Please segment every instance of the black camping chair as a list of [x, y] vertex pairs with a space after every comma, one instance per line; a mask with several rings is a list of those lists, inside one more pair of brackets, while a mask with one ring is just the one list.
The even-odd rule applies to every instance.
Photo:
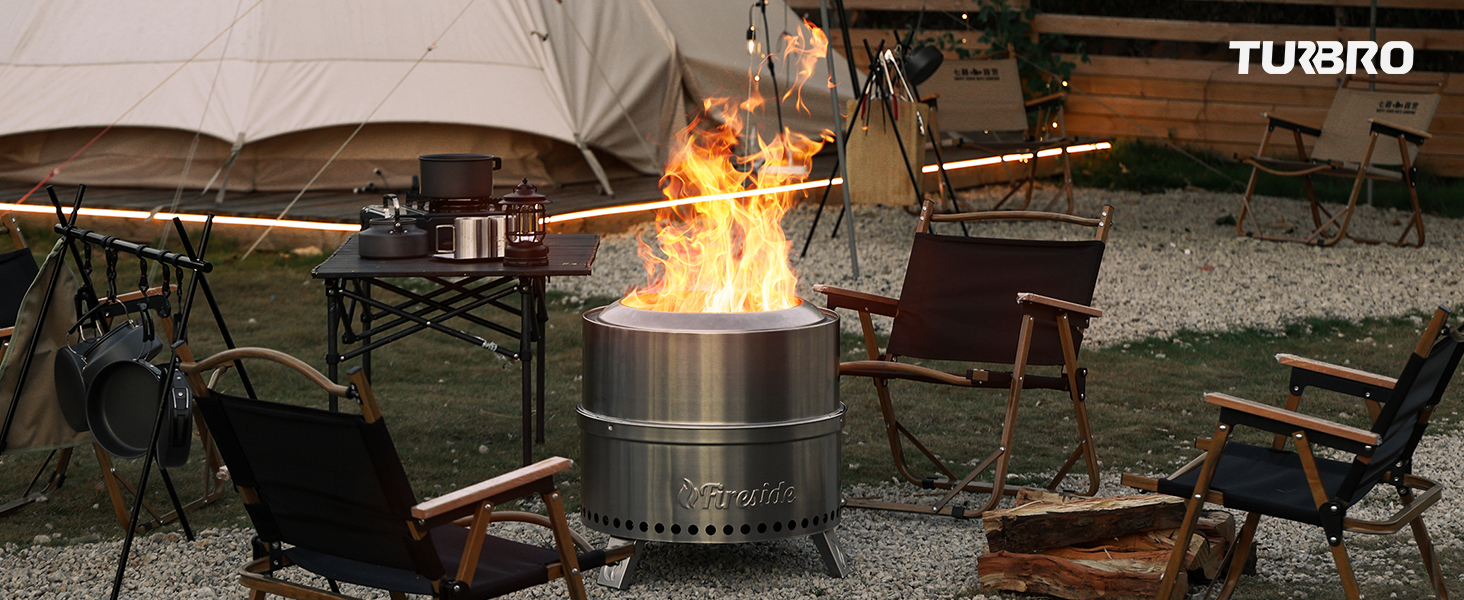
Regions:
[[[1088, 473], [1087, 496], [1098, 491], [1099, 474], [1084, 403], [1086, 370], [1078, 365], [1077, 356], [1088, 321], [1102, 313], [1090, 307], [1113, 210], [1105, 206], [1100, 216], [1092, 219], [1054, 213], [1012, 211], [933, 215], [934, 204], [928, 200], [923, 207], [900, 298], [892, 299], [825, 286], [813, 288], [828, 296], [828, 307], [858, 310], [868, 351], [868, 360], [841, 363], [840, 374], [873, 378], [896, 470], [908, 481], [929, 488], [950, 489], [936, 507], [848, 499], [847, 506], [969, 517], [997, 506], [1003, 494], [1016, 492], [1005, 485], [1014, 450], [1016, 417], [1023, 392], [1034, 388], [1065, 391], [1073, 404], [1078, 444], [1046, 487], [1055, 490], [1081, 458]], [[961, 478], [898, 419], [887, 383], [890, 379], [975, 388], [1009, 389], [1004, 421], [997, 448]], [[927, 233], [931, 222], [998, 220], [1059, 222], [1095, 228], [1095, 239], [1077, 241], [1010, 239], [946, 236]], [[963, 372], [950, 372], [898, 362], [901, 357], [967, 363], [994, 363], [1010, 367], [1009, 371], [973, 367]], [[907, 464], [901, 440], [907, 440], [936, 467], [940, 474], [921, 477]], [[970, 511], [950, 503], [961, 490], [992, 495], [981, 511]], [[888, 347], [880, 351], [870, 315], [894, 317]], [[1027, 372], [1032, 366], [1059, 366], [1056, 376]], [[991, 482], [975, 482], [976, 477], [994, 466]]]
[[[250, 589], [253, 600], [276, 594], [298, 599], [341, 598], [337, 581], [390, 591], [394, 599], [409, 593], [448, 599], [490, 598], [564, 577], [572, 598], [586, 598], [580, 572], [629, 556], [633, 547], [628, 545], [610, 551], [594, 550], [569, 528], [552, 476], [572, 466], [568, 459], [552, 458], [418, 504], [365, 376], [358, 367], [349, 374], [351, 386], [337, 386], [303, 362], [275, 350], [239, 347], [195, 363], [187, 358], [181, 368], [190, 378], [199, 408], [216, 437], [218, 446], [257, 532], [256, 559], [241, 569], [241, 584]], [[231, 396], [207, 388], [200, 377], [204, 371], [245, 358], [269, 360], [297, 371], [332, 395], [359, 401], [361, 414], [338, 412]], [[554, 550], [486, 535], [490, 521], [517, 520], [545, 526], [553, 532]], [[274, 573], [293, 565], [328, 579], [331, 592], [275, 577]], [[537, 494], [546, 503], [548, 515], [494, 510], [505, 502]]]
[[[1238, 548], [1218, 597], [1227, 599], [1235, 588], [1262, 514], [1322, 527], [1348, 598], [1359, 599], [1360, 594], [1344, 544], [1344, 531], [1374, 534], [1398, 532], [1403, 526], [1411, 526], [1436, 596], [1447, 599], [1443, 577], [1422, 518], [1423, 512], [1440, 498], [1443, 486], [1412, 473], [1413, 456], [1433, 412], [1464, 354], [1464, 331], [1448, 329], [1448, 311], [1438, 308], [1397, 379], [1285, 354], [1276, 357], [1292, 369], [1285, 410], [1214, 392], [1204, 398], [1221, 409], [1214, 437], [1196, 442], [1206, 452], [1167, 478], [1155, 479], [1124, 474], [1123, 484], [1188, 499], [1187, 516], [1175, 540], [1188, 540], [1206, 501], [1249, 513], [1234, 548]], [[1375, 421], [1368, 431], [1297, 413], [1303, 391], [1312, 386], [1364, 399]], [[1348, 511], [1382, 483], [1398, 492], [1401, 509], [1383, 520], [1349, 518]], [[1177, 542], [1157, 598], [1168, 598], [1180, 579], [1186, 544]], [[1275, 434], [1271, 446], [1257, 446], [1228, 440], [1239, 425]], [[1355, 456], [1349, 462], [1314, 455], [1314, 444]], [[1292, 451], [1284, 449], [1288, 438], [1294, 443]]]
[[15, 249], [0, 255], [0, 296], [0, 360], [4, 357], [26, 294], [31, 284], [39, 274], [39, 267], [11, 215], [7, 214], [0, 218], [0, 228], [4, 228], [13, 240]]

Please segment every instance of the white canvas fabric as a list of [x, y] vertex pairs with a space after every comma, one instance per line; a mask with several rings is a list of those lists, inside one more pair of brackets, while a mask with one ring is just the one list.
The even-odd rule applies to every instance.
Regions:
[[[377, 179], [371, 171], [381, 167], [392, 186], [404, 186], [416, 170], [415, 156], [429, 152], [483, 152], [507, 157], [502, 181], [535, 174], [560, 184], [593, 178], [584, 150], [591, 150], [610, 173], [660, 173], [670, 139], [706, 95], [746, 95], [748, 6], [736, 3], [659, 0], [462, 0], [439, 2], [241, 0], [205, 3], [165, 0], [98, 3], [78, 0], [8, 0], [0, 24], [0, 178], [37, 181], [108, 124], [118, 126], [55, 179], [61, 183], [176, 186], [195, 131], [204, 136], [188, 174], [188, 186], [200, 186], [214, 176], [236, 147], [240, 150], [229, 179], [231, 190], [293, 190], [303, 186], [360, 122], [370, 123], [314, 187], [355, 187]], [[814, 134], [832, 125], [823, 63], [803, 95], [812, 114], [800, 114], [784, 105], [785, 122], [797, 131]], [[803, 27], [779, 1], [768, 12], [775, 32]], [[403, 124], [439, 126], [424, 133], [403, 135]], [[771, 96], [771, 82], [763, 78], [764, 95]]]

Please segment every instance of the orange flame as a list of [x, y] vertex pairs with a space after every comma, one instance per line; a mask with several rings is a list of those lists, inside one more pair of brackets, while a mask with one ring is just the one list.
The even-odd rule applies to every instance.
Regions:
[[[657, 236], [659, 251], [641, 239], [638, 249], [647, 269], [647, 285], [631, 291], [621, 303], [634, 308], [673, 312], [747, 312], [779, 310], [800, 304], [795, 292], [797, 279], [787, 258], [791, 245], [781, 227], [781, 220], [794, 201], [790, 193], [756, 195], [742, 199], [696, 203], [657, 211]], [[764, 99], [755, 94], [737, 105], [724, 98], [704, 101], [702, 115], [680, 132], [660, 184], [667, 199], [781, 186], [802, 181], [811, 170], [811, 158], [824, 145], [824, 138], [814, 139], [785, 129], [770, 141], [758, 137], [756, 151], [739, 157], [736, 152], [745, 122], [745, 114], [761, 108]], [[825, 54], [828, 42], [822, 31], [805, 22], [812, 35], [787, 38], [787, 45], [797, 62], [795, 91], [812, 76], [815, 62]], [[795, 107], [806, 112], [800, 93]], [[720, 116], [721, 123], [709, 122], [710, 116]]]

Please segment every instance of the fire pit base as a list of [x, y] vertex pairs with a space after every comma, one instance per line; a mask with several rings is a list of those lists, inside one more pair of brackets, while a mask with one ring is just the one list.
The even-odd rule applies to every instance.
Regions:
[[[634, 555], [629, 558], [601, 568], [596, 580], [601, 585], [622, 590], [633, 584], [636, 569], [639, 559], [643, 554], [646, 541], [627, 540], [611, 537], [605, 547], [614, 548], [627, 544], [634, 544], [635, 548]], [[824, 562], [828, 575], [837, 578], [843, 578], [849, 573], [845, 555], [833, 529], [807, 536], [816, 546]]]

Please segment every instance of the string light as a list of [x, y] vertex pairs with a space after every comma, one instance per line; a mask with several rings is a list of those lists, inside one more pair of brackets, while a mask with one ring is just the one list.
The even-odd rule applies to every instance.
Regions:
[[[807, 190], [842, 184], [844, 179], [835, 177], [770, 188], [747, 190], [571, 212], [547, 217], [545, 223], [558, 223], [621, 214], [648, 211], [704, 202], [739, 199], [755, 196]], [[226, 225], [257, 226], [354, 233], [360, 231], [360, 224], [227, 216], [214, 216], [214, 224]], [[925, 165], [921, 173], [935, 173], [943, 167], [946, 171], [1011, 162], [1020, 162], [1059, 155], [1064, 152], [1064, 148], [1051, 148], [1034, 153], [1012, 154], [949, 162], [939, 165]], [[208, 215], [97, 208], [81, 208], [81, 215], [89, 217], [168, 221], [176, 217], [187, 223], [204, 223]], [[55, 215], [54, 207], [6, 203], [0, 203], [0, 212], [13, 212]], [[1112, 144], [1108, 142], [1067, 146], [1068, 155], [1112, 148]], [[64, 214], [70, 214], [72, 209], [63, 207]]]
[[[214, 224], [275, 227], [328, 231], [357, 232], [361, 229], [359, 224], [306, 221], [215, 215]], [[176, 217], [184, 222], [195, 223], [204, 223], [207, 219], [207, 215], [197, 214], [160, 212], [154, 213], [146, 211], [96, 208], [81, 208], [80, 213], [83, 217], [118, 218], [144, 220], [155, 219], [161, 222], [169, 221]], [[0, 212], [12, 212], [46, 214], [55, 215], [54, 207], [47, 206], [0, 203]], [[64, 214], [71, 214], [71, 208], [63, 207]]]
[[[644, 203], [578, 211], [547, 217], [546, 223], [558, 223], [591, 218], [661, 209], [704, 202], [745, 198], [754, 196], [783, 193], [813, 189], [842, 184], [844, 179], [836, 177], [832, 179], [823, 179], [765, 189], [757, 189]], [[922, 168], [922, 173], [935, 173], [943, 167], [948, 171], [1007, 162], [1019, 162], [1033, 159], [1035, 154], [1025, 153], [949, 162], [942, 165], [927, 165]], [[1111, 148], [1112, 144], [1107, 142], [1069, 146], [1067, 154], [1074, 154]], [[1063, 153], [1063, 148], [1053, 148], [1035, 153], [1036, 158], [1054, 156]]]

